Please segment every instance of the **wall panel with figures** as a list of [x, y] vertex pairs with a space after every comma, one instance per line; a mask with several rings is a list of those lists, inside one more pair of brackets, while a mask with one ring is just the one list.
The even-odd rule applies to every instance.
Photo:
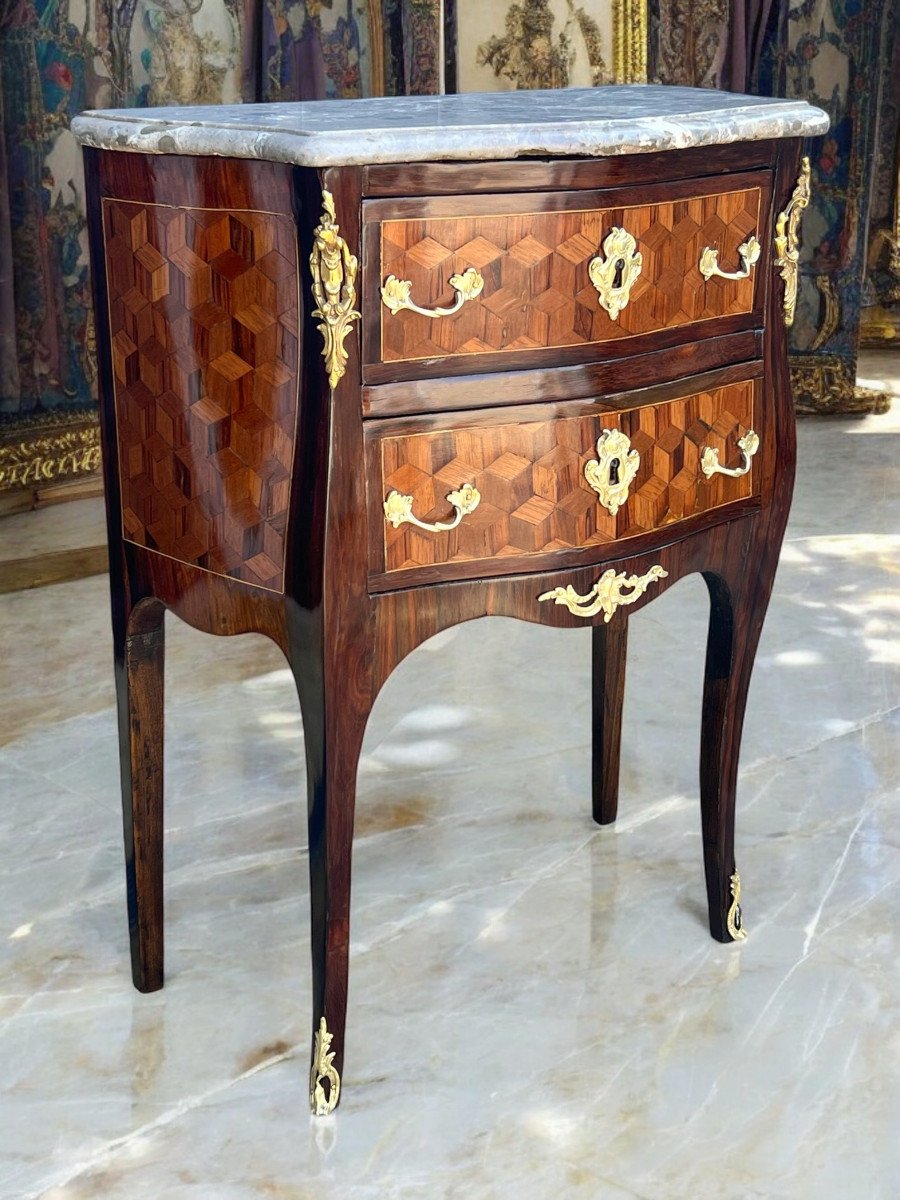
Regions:
[[608, 83], [641, 81], [645, 78], [647, 0], [452, 0], [453, 17], [450, 53], [454, 61], [456, 91], [499, 91], [523, 89], [597, 86]]
[[900, 210], [897, 203], [898, 169], [898, 0], [848, 5], [839, 0], [813, 0], [797, 5], [779, 5], [767, 0], [742, 0], [739, 5], [720, 0], [662, 0], [652, 7], [649, 50], [651, 79], [663, 83], [725, 88], [808, 100], [828, 111], [832, 122], [830, 133], [807, 144], [812, 164], [812, 196], [805, 222], [797, 313], [791, 332], [791, 370], [796, 404], [801, 411], [826, 412], [878, 411], [888, 403], [885, 395], [856, 387], [857, 360], [863, 323], [883, 336], [900, 335]]
[[440, 0], [335, 0], [325, 5], [306, 0], [191, 0], [9, 0], [0, 6], [0, 360], [0, 492], [15, 491], [27, 507], [29, 496], [55, 482], [98, 470], [99, 442], [81, 156], [68, 127], [71, 117], [85, 108], [335, 98], [440, 90]]
[[659, 0], [415, 0], [194, 0], [189, 6], [174, 0], [8, 0], [0, 9], [0, 489], [26, 492], [97, 469], [99, 458], [81, 162], [69, 128], [70, 116], [84, 108], [266, 100], [586, 85], [645, 78], [653, 80], [807, 98], [827, 108], [834, 124], [825, 142], [811, 144], [813, 187], [796, 320], [792, 332], [794, 382], [800, 407], [833, 412], [879, 407], [884, 398], [854, 389], [861, 324], [870, 340], [900, 331], [900, 210], [897, 199], [897, 0], [876, 0], [850, 12], [836, 0], [817, 0], [791, 7], [760, 0]]

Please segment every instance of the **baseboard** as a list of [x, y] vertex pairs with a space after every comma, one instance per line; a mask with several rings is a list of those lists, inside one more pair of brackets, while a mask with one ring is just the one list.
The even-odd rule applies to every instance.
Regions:
[[87, 547], [49, 552], [21, 559], [8, 560], [0, 562], [0, 595], [58, 583], [67, 582], [105, 573], [108, 569], [108, 552], [106, 544]]

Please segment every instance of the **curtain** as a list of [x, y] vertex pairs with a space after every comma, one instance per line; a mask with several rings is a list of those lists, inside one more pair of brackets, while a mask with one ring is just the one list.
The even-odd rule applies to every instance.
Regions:
[[[15, 321], [11, 217], [8, 190], [0, 184], [0, 398], [16, 396], [19, 392], [18, 365], [15, 350]], [[8, 169], [2, 132], [5, 126], [3, 96], [3, 59], [0, 55], [0, 181], [8, 178]]]
[[84, 108], [340, 98], [439, 90], [439, 0], [227, 0], [0, 0], [0, 440], [25, 418], [91, 409], [95, 402], [90, 319], [91, 301], [80, 152], [69, 130], [70, 118]]
[[723, 65], [723, 84], [730, 90], [740, 92], [752, 92], [759, 75], [774, 7], [787, 15], [787, 5], [775, 5], [775, 0], [731, 0], [731, 12]]
[[661, 0], [651, 6], [649, 58], [651, 78], [663, 83], [713, 87], [808, 100], [828, 111], [832, 124], [829, 133], [806, 144], [812, 167], [812, 200], [804, 217], [800, 287], [796, 317], [790, 333], [792, 379], [797, 407], [804, 411], [845, 412], [878, 409], [887, 402], [881, 394], [865, 394], [855, 384], [862, 304], [893, 303], [900, 294], [900, 219], [897, 215], [897, 134], [898, 0], [870, 0], [848, 4], [843, 0], [807, 0], [789, 5], [770, 0]]

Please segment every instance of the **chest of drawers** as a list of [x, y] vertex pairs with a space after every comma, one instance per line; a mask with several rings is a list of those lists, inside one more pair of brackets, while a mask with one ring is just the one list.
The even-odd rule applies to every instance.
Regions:
[[704, 574], [711, 600], [702, 724], [700, 799], [710, 930], [722, 942], [744, 937], [733, 839], [737, 761], [748, 683], [786, 521], [794, 474], [794, 429], [784, 337], [796, 301], [799, 221], [810, 183], [798, 138], [825, 130], [825, 114], [800, 103], [651, 87], [503, 96], [85, 114], [73, 126], [85, 145], [108, 511], [132, 965], [136, 986], [151, 991], [163, 984], [162, 813], [163, 616], [166, 608], [208, 633], [264, 632], [284, 650], [299, 687], [307, 757], [313, 972], [312, 1110], [325, 1114], [337, 1106], [343, 1069], [356, 768], [367, 716], [388, 673], [426, 638], [455, 623], [495, 613], [563, 627], [593, 627], [593, 815], [602, 825], [615, 819], [627, 615], [692, 571]]

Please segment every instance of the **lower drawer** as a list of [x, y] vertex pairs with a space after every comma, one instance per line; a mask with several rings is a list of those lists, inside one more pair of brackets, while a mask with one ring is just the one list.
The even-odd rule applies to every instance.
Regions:
[[413, 571], [434, 578], [472, 577], [493, 561], [492, 573], [518, 569], [514, 560], [523, 560], [523, 569], [553, 565], [531, 561], [620, 542], [759, 494], [759, 448], [762, 431], [761, 379], [756, 375], [701, 390], [666, 388], [666, 399], [642, 403], [639, 397], [616, 397], [616, 406], [585, 401], [371, 422], [367, 425], [371, 572], [389, 586], [411, 583]]

